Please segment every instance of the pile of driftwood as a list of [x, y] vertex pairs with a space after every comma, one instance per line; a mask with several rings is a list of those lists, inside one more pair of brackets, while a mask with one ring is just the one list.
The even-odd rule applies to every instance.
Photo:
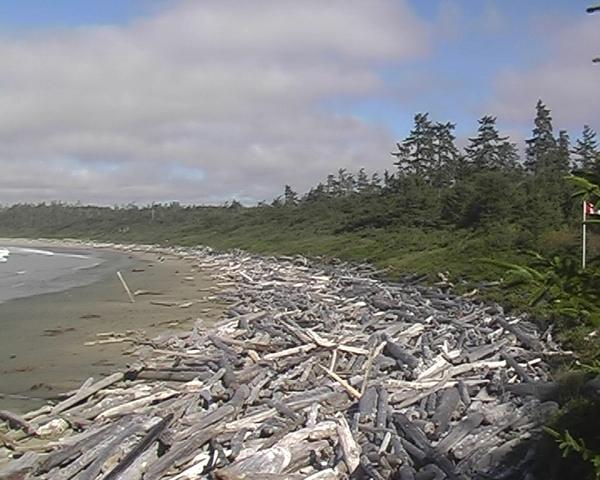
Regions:
[[313, 265], [302, 257], [276, 259], [248, 255], [242, 252], [219, 253], [206, 249], [153, 249], [163, 254], [184, 256], [197, 271], [216, 277], [219, 295], [229, 304], [225, 317], [209, 329], [200, 322], [187, 334], [168, 334], [142, 343], [137, 350], [138, 360], [127, 369], [95, 382], [91, 379], [60, 402], [22, 416], [0, 411], [0, 416], [12, 430], [0, 437], [0, 454], [14, 458], [0, 473], [0, 478], [97, 479], [288, 479], [390, 478], [409, 479], [508, 478], [527, 469], [527, 456], [520, 462], [502, 462], [520, 442], [540, 433], [540, 422], [559, 406], [550, 399], [556, 386], [547, 379], [547, 358], [562, 354], [549, 332], [540, 333], [526, 318], [505, 316], [501, 307], [453, 295], [442, 288], [425, 288], [410, 279], [397, 283], [383, 282], [369, 265]]

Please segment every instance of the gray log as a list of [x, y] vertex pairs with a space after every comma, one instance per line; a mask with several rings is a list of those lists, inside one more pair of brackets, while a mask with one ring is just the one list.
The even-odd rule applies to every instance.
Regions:
[[463, 379], [459, 380], [457, 386], [462, 403], [467, 407], [471, 404], [471, 400], [468, 388], [463, 380], [461, 380]]
[[374, 480], [385, 480], [379, 473], [376, 466], [372, 464], [368, 457], [365, 455], [360, 456], [360, 465], [367, 475]]
[[444, 391], [437, 407], [436, 413], [432, 416], [432, 421], [436, 427], [436, 434], [439, 436], [447, 430], [450, 420], [460, 401], [460, 396], [457, 388], [452, 388]]
[[438, 466], [434, 464], [428, 464], [420, 469], [414, 476], [414, 480], [443, 480], [447, 477], [445, 473]]
[[374, 419], [378, 398], [377, 391], [375, 387], [369, 387], [361, 397], [359, 401], [359, 412], [360, 412], [362, 421], [370, 421]]
[[434, 455], [444, 455], [482, 423], [483, 419], [483, 415], [478, 412], [473, 412], [452, 428], [448, 434], [433, 448]]
[[502, 326], [505, 330], [510, 332], [514, 334], [520, 342], [535, 351], [541, 350], [541, 345], [540, 341], [522, 332], [518, 326], [509, 324], [505, 319], [500, 316], [495, 316], [494, 318], [498, 324]]
[[103, 480], [111, 480], [116, 479], [135, 462], [136, 459], [143, 454], [146, 449], [155, 441], [172, 420], [174, 415], [171, 413], [150, 429], [146, 435], [138, 443], [111, 471], [107, 473]]
[[204, 371], [179, 371], [157, 370], [143, 370], [136, 375], [136, 379], [182, 382], [188, 382], [196, 379], [203, 380], [208, 380], [211, 376], [210, 374]]
[[31, 473], [36, 467], [39, 461], [39, 457], [38, 454], [30, 451], [25, 454], [17, 460], [11, 462], [0, 471], [0, 480], [23, 480], [29, 477]]
[[506, 390], [518, 396], [532, 396], [541, 400], [542, 401], [552, 400], [557, 397], [559, 389], [558, 383], [554, 382], [531, 382], [533, 383], [510, 384], [506, 386]]
[[80, 391], [68, 399], [56, 405], [52, 410], [51, 415], [56, 415], [85, 400], [99, 391], [123, 379], [124, 375], [122, 372], [117, 372], [91, 386], [90, 387]]
[[129, 422], [129, 419], [124, 417], [118, 421], [103, 427], [82, 439], [73, 445], [67, 446], [56, 452], [51, 453], [39, 466], [36, 473], [41, 474], [47, 472], [73, 458], [79, 453], [83, 451], [88, 451], [96, 447], [107, 438], [113, 435], [118, 430], [119, 426]]
[[413, 369], [417, 367], [419, 363], [417, 359], [398, 344], [393, 341], [388, 335], [384, 335], [384, 338], [387, 342], [384, 350], [385, 354], [395, 359], [401, 363], [406, 365]]
[[97, 477], [108, 458], [115, 453], [126, 439], [141, 430], [141, 424], [135, 424], [128, 427], [117, 436], [104, 448], [100, 451], [94, 461], [78, 476], [78, 480], [93, 480]]
[[408, 465], [404, 465], [400, 468], [399, 472], [400, 480], [415, 480], [415, 473], [416, 473], [415, 469]]
[[504, 338], [499, 340], [491, 345], [485, 345], [478, 347], [472, 348], [464, 355], [469, 363], [474, 362], [478, 360], [483, 359], [493, 354], [499, 350], [503, 347], [508, 343], [508, 339]]
[[389, 412], [388, 393], [385, 387], [381, 385], [378, 391], [378, 398], [376, 420], [375, 426], [378, 428], [383, 428], [387, 427], [387, 423]]
[[198, 432], [193, 437], [185, 439], [172, 446], [168, 453], [161, 457], [150, 466], [147, 472], [144, 476], [144, 480], [157, 480], [163, 477], [171, 467], [178, 463], [184, 463], [197, 454], [197, 451], [201, 448], [220, 432], [215, 428], [208, 428]]
[[5, 410], [0, 410], [0, 420], [3, 420], [7, 422], [9, 427], [12, 428], [16, 427], [22, 430], [29, 435], [35, 432], [36, 428], [24, 419], [21, 416]]
[[392, 417], [394, 423], [401, 432], [404, 437], [424, 452], [428, 452], [431, 448], [431, 444], [421, 429], [415, 426], [403, 413], [395, 412]]
[[533, 382], [533, 378], [520, 366], [514, 358], [503, 349], [500, 352], [501, 357], [506, 361], [508, 365], [514, 369], [516, 374], [520, 377], [522, 381], [530, 383]]

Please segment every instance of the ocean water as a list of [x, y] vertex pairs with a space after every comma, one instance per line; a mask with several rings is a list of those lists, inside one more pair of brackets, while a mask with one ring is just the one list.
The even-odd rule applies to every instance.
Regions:
[[108, 260], [100, 251], [70, 249], [58, 247], [36, 247], [9, 245], [0, 245], [0, 303], [12, 299], [60, 291], [94, 282], [101, 271], [103, 264]]

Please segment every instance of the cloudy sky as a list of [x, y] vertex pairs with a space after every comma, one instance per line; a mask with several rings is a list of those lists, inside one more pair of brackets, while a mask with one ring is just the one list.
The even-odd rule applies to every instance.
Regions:
[[497, 116], [500, 128], [520, 144], [530, 134], [537, 100], [541, 98], [552, 111], [556, 129], [567, 129], [575, 140], [585, 123], [600, 132], [600, 67], [590, 61], [600, 54], [600, 15], [585, 14], [589, 1], [569, 0], [1, 0], [0, 5], [0, 204], [57, 200], [108, 205], [177, 201], [187, 204], [221, 203], [234, 198], [247, 205], [279, 195], [287, 183], [301, 193], [339, 168], [375, 170], [394, 169], [389, 151], [409, 132], [415, 112], [429, 112], [432, 120], [455, 122], [460, 143], [476, 132], [478, 118], [488, 113]]

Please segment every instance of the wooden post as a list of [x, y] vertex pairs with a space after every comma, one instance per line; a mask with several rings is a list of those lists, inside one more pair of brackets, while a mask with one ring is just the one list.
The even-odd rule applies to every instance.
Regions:
[[117, 271], [117, 275], [121, 282], [131, 302], [131, 303], [135, 303], [134, 297], [133, 296], [129, 288], [122, 275], [120, 271]]
[[586, 267], [586, 216], [587, 202], [584, 198], [583, 202], [582, 233], [582, 268], [585, 269]]

